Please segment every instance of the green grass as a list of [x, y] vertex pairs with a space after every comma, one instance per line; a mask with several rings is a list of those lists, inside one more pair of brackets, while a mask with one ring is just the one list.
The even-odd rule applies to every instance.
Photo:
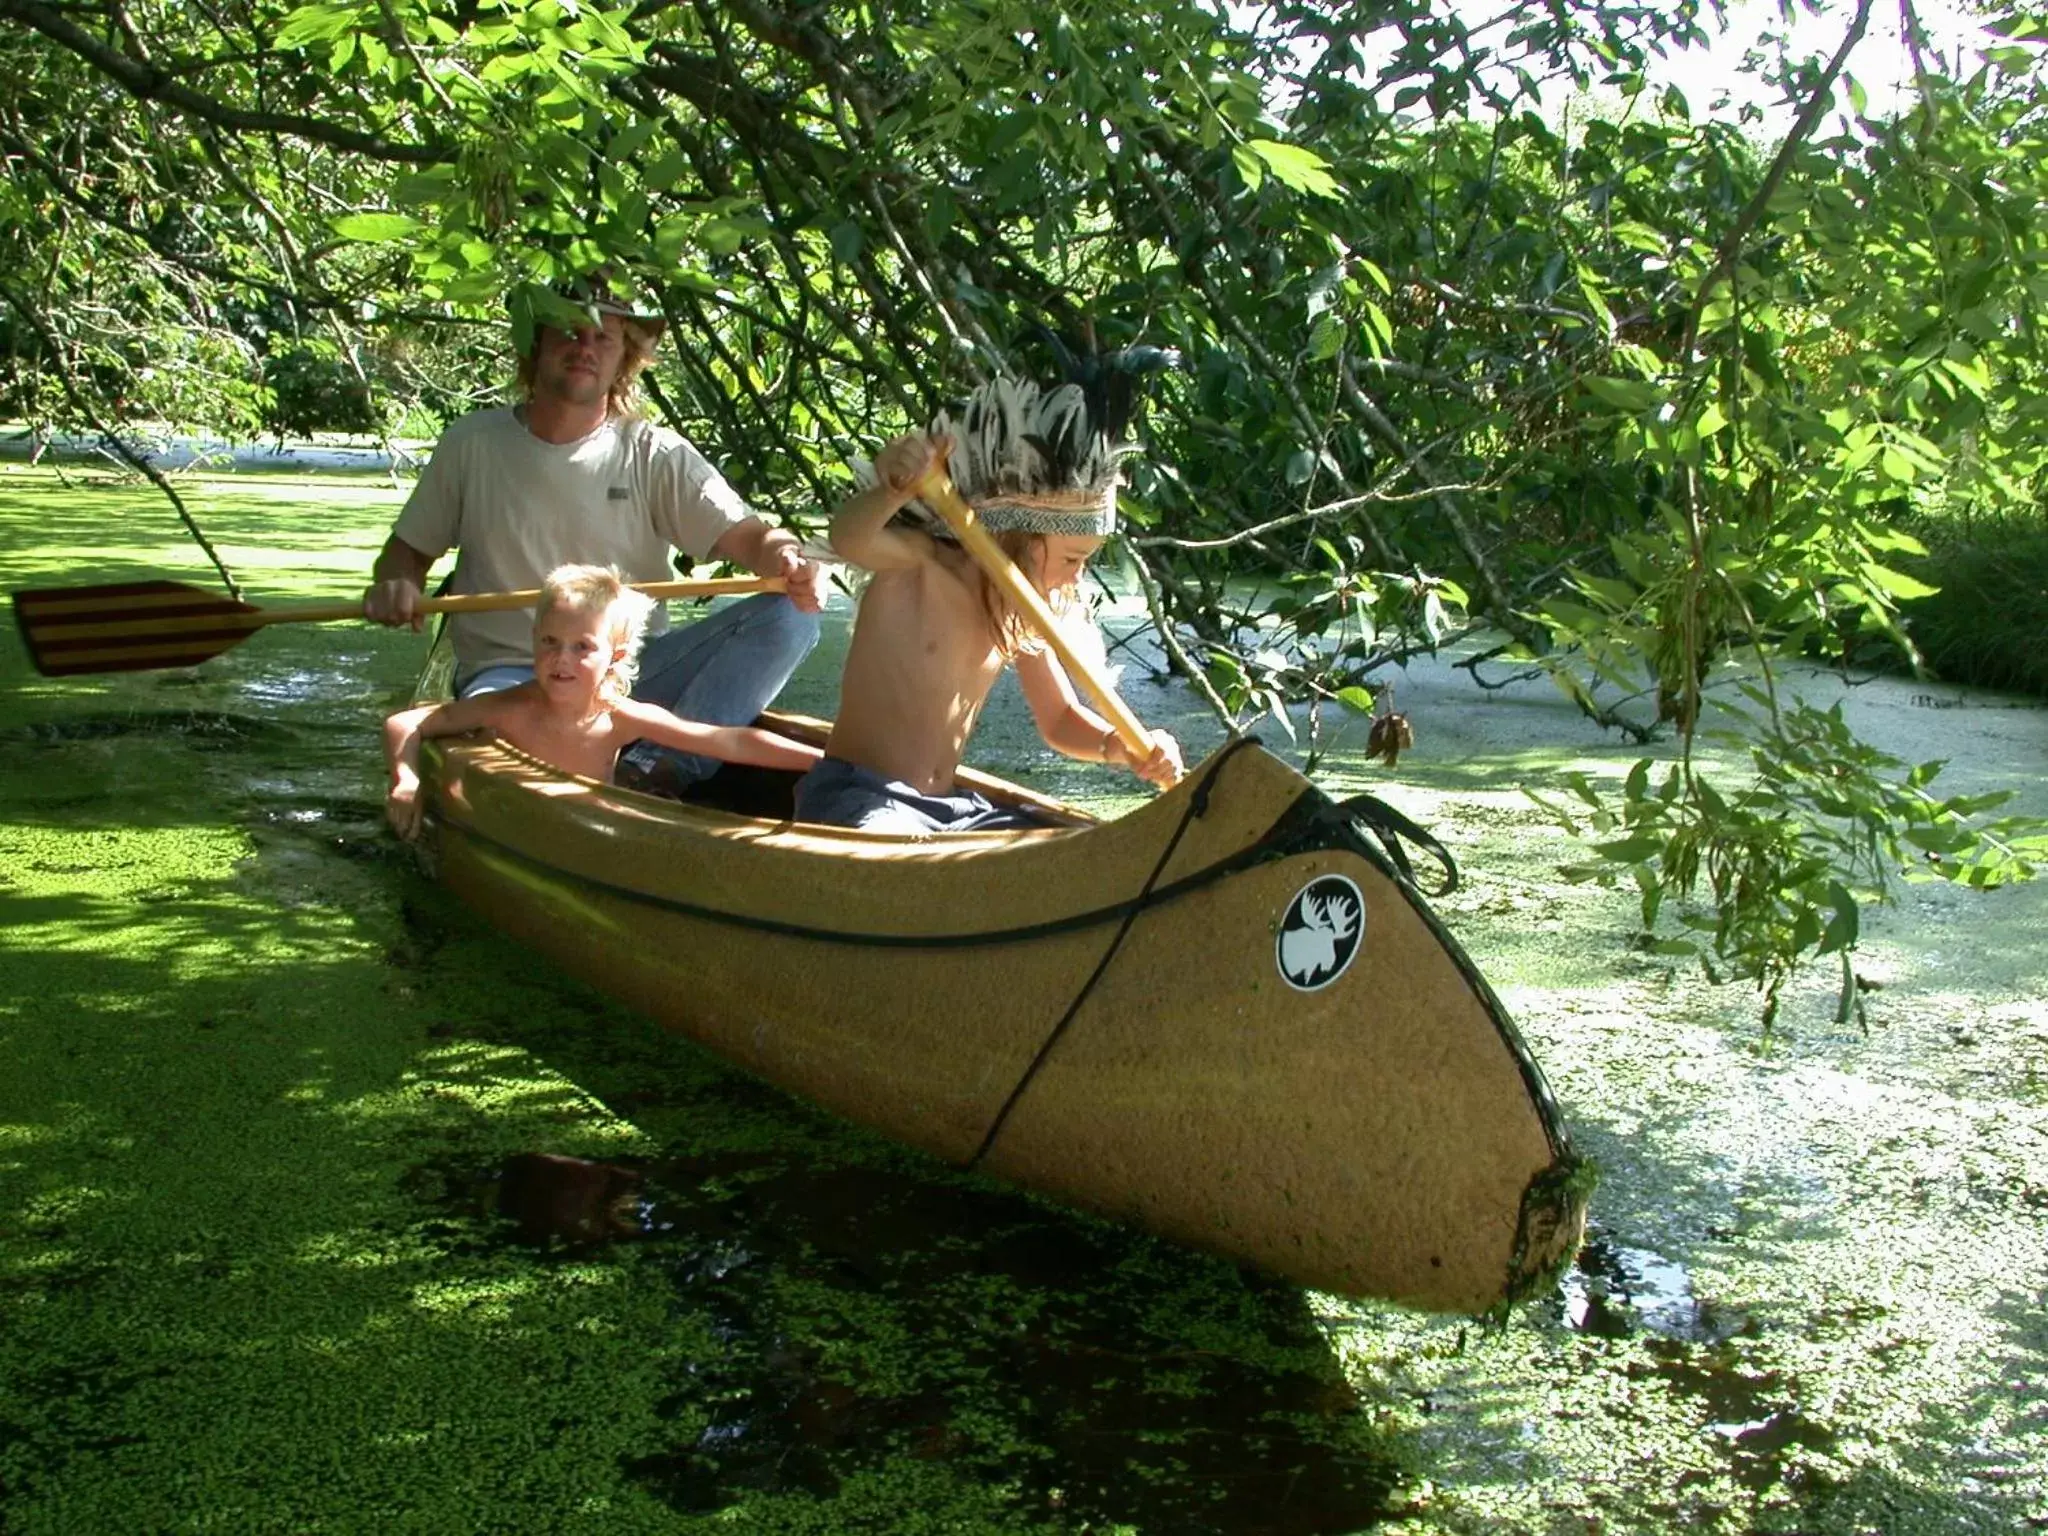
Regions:
[[1946, 521], [1915, 529], [1929, 548], [1929, 557], [1914, 563], [1914, 574], [1940, 590], [1933, 596], [1908, 603], [1905, 610], [1906, 624], [1934, 674], [1944, 681], [2048, 696], [2048, 525], [2038, 520], [1977, 521], [1967, 526]]

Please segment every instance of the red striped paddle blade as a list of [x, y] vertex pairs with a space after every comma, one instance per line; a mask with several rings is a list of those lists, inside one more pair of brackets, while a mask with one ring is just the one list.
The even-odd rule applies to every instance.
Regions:
[[19, 591], [12, 595], [16, 620], [34, 667], [45, 676], [60, 676], [198, 665], [231, 647], [267, 622], [261, 609], [180, 582], [154, 581], [86, 587]]

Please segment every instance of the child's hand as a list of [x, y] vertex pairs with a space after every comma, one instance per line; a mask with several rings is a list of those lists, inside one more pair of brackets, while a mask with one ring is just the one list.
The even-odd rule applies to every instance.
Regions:
[[419, 796], [420, 784], [416, 773], [407, 770], [395, 777], [387, 796], [386, 812], [388, 820], [399, 838], [410, 841], [418, 835], [424, 809]]
[[912, 433], [897, 437], [884, 448], [874, 463], [877, 482], [904, 494], [913, 493], [933, 467], [942, 464], [952, 445], [951, 437], [935, 438], [922, 433]]
[[1133, 772], [1140, 778], [1161, 788], [1169, 788], [1180, 780], [1184, 773], [1181, 750], [1175, 738], [1165, 731], [1152, 731], [1149, 737], [1152, 751], [1141, 761], [1129, 759], [1128, 747], [1123, 750]]

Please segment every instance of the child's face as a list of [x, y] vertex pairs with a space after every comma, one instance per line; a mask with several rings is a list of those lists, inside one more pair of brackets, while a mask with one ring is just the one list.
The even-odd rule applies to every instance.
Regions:
[[1104, 541], [1101, 537], [1070, 535], [1045, 535], [1037, 540], [1030, 575], [1035, 585], [1044, 593], [1051, 594], [1070, 588], [1077, 583], [1087, 562], [1099, 549]]
[[617, 653], [609, 612], [587, 613], [556, 606], [545, 610], [536, 621], [534, 632], [535, 675], [545, 694], [574, 701], [593, 699]]

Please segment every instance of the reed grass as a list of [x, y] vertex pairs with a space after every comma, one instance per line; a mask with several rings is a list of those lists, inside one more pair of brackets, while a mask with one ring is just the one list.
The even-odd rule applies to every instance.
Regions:
[[1906, 626], [1935, 676], [1947, 682], [2048, 696], [2048, 517], [1962, 520], [1930, 517], [1911, 530], [1928, 546], [1929, 555], [1914, 562], [1912, 574], [1940, 589], [1935, 595], [1905, 604]]

